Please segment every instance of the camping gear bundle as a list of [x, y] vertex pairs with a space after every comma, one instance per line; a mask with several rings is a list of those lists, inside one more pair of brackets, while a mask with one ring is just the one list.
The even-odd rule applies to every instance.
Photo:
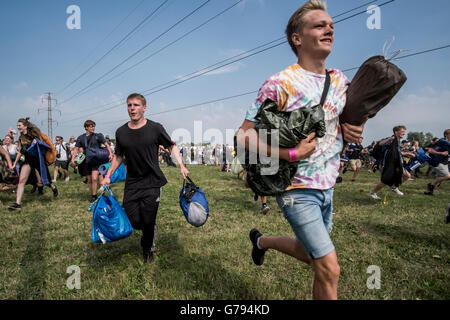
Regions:
[[179, 200], [180, 206], [188, 223], [196, 227], [202, 226], [207, 220], [209, 216], [209, 205], [205, 195], [202, 189], [195, 184], [189, 177], [187, 177], [183, 182], [182, 188], [180, 192]]
[[340, 116], [340, 122], [359, 126], [365, 123], [368, 119], [373, 117], [384, 107], [388, 104], [397, 93], [406, 81], [407, 78], [403, 71], [395, 65], [387, 60], [384, 56], [373, 56], [365, 61], [358, 70], [350, 84], [347, 93], [347, 97], [346, 104], [343, 111]]

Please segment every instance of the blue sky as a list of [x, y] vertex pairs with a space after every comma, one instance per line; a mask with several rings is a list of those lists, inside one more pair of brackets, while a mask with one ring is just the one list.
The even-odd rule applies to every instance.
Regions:
[[[127, 72], [97, 88], [63, 103], [67, 99], [106, 73], [203, 3], [206, 0], [170, 0], [130, 38], [66, 90], [60, 91], [91, 66], [164, 1], [162, 0], [9, 0], [0, 2], [0, 35], [2, 42], [0, 53], [0, 106], [2, 113], [0, 128], [5, 134], [9, 127], [15, 126], [19, 118], [28, 116], [46, 132], [47, 120], [40, 97], [50, 91], [58, 102], [53, 133], [67, 137], [83, 133], [83, 122], [90, 118], [97, 123], [96, 131], [113, 136], [115, 130], [127, 120], [125, 97], [132, 92], [142, 92], [195, 71], [283, 36], [285, 27], [290, 16], [304, 2], [289, 0], [246, 0], [196, 31]], [[203, 134], [209, 129], [224, 134], [237, 129], [244, 119], [245, 112], [255, 98], [254, 94], [179, 111], [153, 114], [256, 90], [270, 76], [297, 61], [287, 43], [176, 86], [146, 96], [148, 103], [147, 117], [163, 124], [170, 135], [183, 127], [194, 136], [194, 121], [201, 121]], [[447, 15], [450, 10], [450, 0], [397, 0], [381, 7], [381, 30], [369, 30], [366, 24], [369, 14], [363, 14], [336, 24], [334, 49], [327, 61], [327, 66], [344, 70], [361, 65], [370, 56], [381, 54], [384, 43], [395, 37], [391, 50], [405, 49], [409, 54], [450, 44]], [[406, 84], [388, 106], [367, 123], [364, 135], [366, 144], [389, 135], [393, 126], [403, 124], [411, 131], [431, 132], [438, 137], [450, 126], [450, 81], [448, 77], [450, 48], [395, 61], [408, 77]], [[155, 52], [236, 2], [238, 0], [211, 0], [197, 12], [172, 29], [101, 81], [105, 80]], [[334, 21], [367, 9], [369, 0], [327, 0], [328, 10], [332, 17], [364, 4], [362, 8], [339, 18]], [[81, 11], [81, 30], [69, 30], [65, 24], [70, 15], [65, 10], [71, 5], [78, 5]], [[356, 71], [345, 72], [351, 81]], [[118, 101], [120, 106], [107, 110], [103, 109], [114, 106]], [[387, 1], [374, 1], [379, 5]]]

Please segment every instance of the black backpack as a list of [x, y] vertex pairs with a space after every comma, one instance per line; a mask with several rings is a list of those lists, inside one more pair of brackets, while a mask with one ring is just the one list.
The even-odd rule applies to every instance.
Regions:
[[380, 145], [378, 141], [373, 148], [372, 153], [372, 157], [379, 161], [382, 160], [383, 156], [384, 156], [383, 151], [383, 147], [381, 146]]
[[394, 141], [390, 144], [389, 148], [386, 152], [383, 170], [381, 176], [381, 182], [389, 186], [393, 186], [397, 187], [401, 185], [402, 183], [403, 167], [403, 163], [401, 153], [399, 147], [398, 139], [394, 139]]

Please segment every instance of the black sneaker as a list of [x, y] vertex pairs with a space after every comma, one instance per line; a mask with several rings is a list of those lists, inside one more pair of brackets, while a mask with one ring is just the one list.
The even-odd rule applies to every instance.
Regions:
[[96, 195], [92, 195], [91, 198], [91, 202], [94, 202], [97, 198], [97, 196]]
[[253, 197], [254, 201], [257, 201], [258, 200], [258, 196], [255, 192]]
[[338, 176], [336, 180], [336, 183], [342, 183], [343, 179], [342, 177]]
[[433, 195], [434, 187], [435, 189], [434, 184], [433, 186], [430, 182], [427, 186], [427, 189], [429, 189], [425, 192], [423, 193], [426, 195]]
[[255, 264], [259, 266], [263, 264], [264, 260], [264, 255], [267, 250], [268, 249], [259, 249], [257, 245], [257, 239], [263, 235], [256, 229], [252, 229], [250, 232], [249, 236], [253, 246], [252, 251], [252, 258]]
[[16, 203], [14, 203], [7, 208], [10, 210], [21, 210], [21, 205]]
[[38, 193], [39, 195], [43, 195], [44, 193], [44, 187], [42, 186], [38, 186], [37, 189], [38, 189]]
[[87, 178], [83, 181], [82, 182], [82, 183], [87, 184], [88, 183], [88, 179]]
[[37, 189], [37, 186], [35, 185], [34, 184], [30, 192], [30, 193], [34, 193]]
[[54, 188], [51, 188], [53, 193], [54, 198], [57, 198], [58, 194], [59, 194], [58, 191], [57, 187], [58, 186], [54, 185]]
[[154, 256], [152, 251], [150, 250], [152, 249], [145, 249], [144, 247], [143, 252], [143, 257], [144, 263], [146, 263], [151, 264], [154, 260]]
[[346, 165], [343, 169], [342, 175], [343, 174], [345, 174], [347, 172], [348, 168]]

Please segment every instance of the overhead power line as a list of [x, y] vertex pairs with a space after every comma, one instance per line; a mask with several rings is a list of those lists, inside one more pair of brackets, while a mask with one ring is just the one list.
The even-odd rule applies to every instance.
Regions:
[[220, 12], [199, 25], [176, 39], [158, 50], [150, 55], [147, 56], [131, 66], [110, 78], [101, 83], [94, 87], [92, 87], [83, 92], [83, 94], [96, 89], [113, 80], [127, 72], [151, 58], [169, 47], [202, 27], [226, 12], [230, 10], [245, 0], [240, 0]]
[[[256, 91], [251, 91], [222, 98], [207, 101], [186, 106], [178, 107], [171, 109], [159, 112], [148, 114], [153, 116], [187, 109], [193, 108], [212, 103], [219, 102], [251, 94], [256, 94], [259, 90], [254, 90]], [[397, 57], [393, 60], [397, 60], [423, 54], [448, 48], [450, 48], [450, 44], [443, 46], [439, 47], [410, 54], [402, 56]], [[127, 119], [118, 120], [105, 122], [101, 124], [106, 124], [129, 120]], [[360, 67], [351, 68], [342, 71], [344, 72], [356, 69]]]
[[[230, 64], [225, 65], [223, 63], [232, 61], [232, 64], [241, 60], [232, 60], [243, 56], [248, 57], [248, 54], [256, 50], [266, 47], [268, 44], [271, 45], [276, 42], [275, 46], [281, 45], [285, 43], [283, 36], [270, 42], [258, 46], [254, 48], [226, 59], [220, 61], [206, 67], [187, 74], [181, 76], [176, 79], [160, 84], [144, 91], [143, 93], [150, 92], [155, 91], [164, 87], [170, 87], [169, 85], [173, 84], [177, 82], [181, 83], [195, 78], [200, 76], [222, 68]], [[120, 105], [123, 103], [123, 98], [94, 108], [101, 108], [113, 105], [111, 108], [103, 109], [101, 110], [108, 110]], [[257, 54], [268, 50], [274, 48], [272, 46], [256, 52], [253, 54]], [[81, 111], [70, 113], [71, 114], [79, 114]], [[92, 107], [85, 109], [84, 111], [92, 110]]]
[[[142, 92], [142, 94], [149, 95], [153, 94], [157, 92], [161, 91], [179, 84], [185, 82], [202, 75], [222, 68], [233, 63], [237, 62], [236, 60], [220, 66], [219, 66], [191, 76], [185, 79], [179, 81], [175, 83], [153, 91], [148, 93], [146, 91]], [[75, 118], [64, 122], [68, 122], [89, 116], [107, 111], [123, 105], [123, 101], [120, 102], [108, 108], [102, 109], [92, 113]], [[238, 59], [239, 61], [250, 57], [264, 51], [267, 51], [273, 48], [281, 45], [285, 43], [285, 41], [281, 42], [283, 43], [278, 43], [270, 47], [261, 50], [246, 56]]]
[[61, 104], [63, 104], [71, 100], [82, 93], [90, 87], [108, 75], [126, 62], [128, 61], [146, 48], [171, 30], [189, 17], [198, 11], [208, 3], [212, 0], [206, 0], [205, 2], [178, 21], [162, 33], [153, 39], [145, 45], [138, 50], [136, 51], [110, 70], [94, 81], [84, 88], [79, 91], [69, 98], [63, 101]]
[[161, 4], [154, 10], [148, 15], [135, 27], [117, 43], [109, 50], [102, 56], [92, 65], [76, 78], [62, 89], [58, 92], [60, 93], [64, 91], [73, 84], [81, 78], [91, 70], [97, 65], [108, 55], [125, 41], [130, 38], [133, 33], [149, 19], [166, 3], [170, 0], [166, 0]]
[[337, 15], [331, 18], [333, 18], [334, 19], [338, 17], [342, 16], [346, 14], [354, 11], [363, 7], [367, 7], [366, 6], [375, 2], [380, 1], [378, 0], [373, 0], [371, 1], [370, 1], [364, 4], [354, 8], [342, 13]]
[[[149, 89], [142, 92], [142, 94], [150, 95], [164, 90], [177, 85], [201, 76], [212, 72], [255, 55], [269, 50], [286, 43], [285, 36], [284, 36], [264, 44], [219, 62], [202, 69], [180, 77], [178, 77], [184, 80], [176, 79], [170, 81]], [[90, 115], [113, 109], [123, 104], [123, 99], [121, 99], [98, 107], [112, 106], [87, 115]], [[332, 17], [334, 19], [347, 13], [349, 13], [367, 5], [379, 1], [377, 0], [374, 0]], [[365, 13], [366, 13], [366, 9], [353, 15], [335, 22], [335, 24]], [[389, 0], [379, 5], [380, 7], [395, 1], [396, 0]], [[278, 42], [270, 47], [253, 52], [257, 49], [263, 48], [269, 44], [272, 44]], [[65, 121], [66, 122], [78, 119], [81, 117]], [[228, 62], [235, 58], [232, 62]], [[225, 62], [228, 63], [221, 64]]]
[[[254, 91], [252, 91], [238, 94], [222, 98], [220, 98], [190, 105], [181, 107], [179, 107], [165, 111], [163, 111], [155, 113], [151, 113], [148, 115], [156, 115], [173, 112], [176, 111], [184, 110], [201, 106], [208, 104], [229, 100], [247, 95], [254, 94], [258, 92], [258, 90]], [[120, 119], [122, 120], [117, 120], [109, 122], [106, 123], [109, 123], [120, 122], [128, 120], [129, 119]]]
[[[450, 43], [449, 45], [445, 45], [440, 47], [435, 48], [417, 52], [415, 53], [405, 55], [401, 56], [398, 56], [392, 59], [393, 61], [398, 60], [410, 57], [427, 53], [440, 50], [445, 49], [450, 47]], [[360, 68], [358, 67], [355, 67], [347, 69], [341, 71], [343, 72], [345, 72], [352, 71]]]
[[[93, 53], [98, 51], [98, 49], [103, 43], [103, 42], [111, 36], [128, 18], [130, 16], [135, 12], [138, 7], [142, 5], [142, 3], [146, 0], [141, 0], [141, 2], [129, 12], [127, 16], [123, 19], [122, 19], [120, 23], [115, 26], [111, 32], [107, 35], [99, 42], [97, 44], [93, 50], [81, 60], [81, 61], [74, 69], [72, 73], [80, 67]], [[56, 94], [61, 94], [64, 90], [68, 88], [70, 84], [58, 91]]]

